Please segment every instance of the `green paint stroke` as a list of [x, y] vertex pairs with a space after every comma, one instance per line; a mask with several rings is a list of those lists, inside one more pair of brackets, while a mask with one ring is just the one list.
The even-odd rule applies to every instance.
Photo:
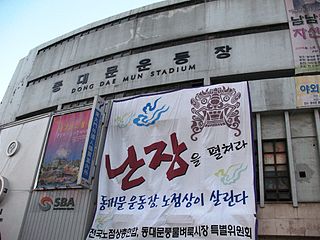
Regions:
[[221, 182], [225, 185], [229, 185], [236, 182], [236, 181], [240, 179], [241, 175], [241, 173], [247, 169], [247, 165], [245, 165], [242, 163], [237, 163], [239, 164], [235, 164], [231, 165], [225, 172], [225, 169], [220, 169], [216, 172], [214, 174], [215, 176], [220, 177]]

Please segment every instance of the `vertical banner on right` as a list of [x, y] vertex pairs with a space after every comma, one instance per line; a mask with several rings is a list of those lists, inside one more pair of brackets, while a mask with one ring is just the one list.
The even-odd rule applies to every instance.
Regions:
[[285, 0], [290, 32], [294, 58], [295, 68], [295, 73], [297, 74], [307, 72], [314, 72], [320, 70], [320, 60], [319, 45], [318, 38], [320, 38], [320, 27], [319, 23], [320, 9], [320, 0]]

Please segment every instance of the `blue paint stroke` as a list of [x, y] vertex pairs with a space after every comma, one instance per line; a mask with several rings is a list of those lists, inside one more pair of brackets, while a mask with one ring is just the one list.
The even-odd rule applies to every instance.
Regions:
[[167, 111], [168, 111], [169, 107], [165, 105], [155, 110], [157, 106], [157, 102], [159, 101], [161, 97], [157, 99], [156, 99], [152, 106], [152, 104], [151, 103], [147, 103], [142, 109], [145, 114], [139, 114], [132, 122], [138, 126], [148, 126], [152, 125], [161, 118], [161, 115]]

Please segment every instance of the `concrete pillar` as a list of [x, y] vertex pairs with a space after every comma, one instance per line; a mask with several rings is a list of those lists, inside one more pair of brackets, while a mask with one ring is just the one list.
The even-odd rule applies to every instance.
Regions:
[[293, 206], [296, 207], [298, 207], [297, 195], [296, 180], [295, 175], [295, 171], [293, 155], [292, 143], [291, 136], [291, 130], [290, 125], [289, 112], [287, 111], [285, 111], [285, 122], [286, 134], [287, 144], [288, 156], [289, 170], [291, 186], [291, 190]]
[[258, 156], [259, 177], [259, 185], [260, 203], [260, 207], [264, 207], [265, 202], [264, 201], [264, 181], [263, 162], [262, 141], [261, 119], [260, 113], [257, 113], [256, 116], [256, 120], [257, 138]]

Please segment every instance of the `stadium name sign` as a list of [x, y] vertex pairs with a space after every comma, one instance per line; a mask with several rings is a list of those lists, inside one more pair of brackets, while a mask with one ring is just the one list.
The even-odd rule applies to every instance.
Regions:
[[[90, 73], [86, 73], [78, 76], [77, 86], [73, 87], [71, 90], [71, 94], [82, 92], [93, 89], [97, 86], [101, 88], [119, 84], [120, 82], [125, 83], [131, 81], [140, 80], [153, 78], [160, 77], [167, 77], [168, 75], [177, 74], [184, 72], [192, 71], [196, 70], [196, 63], [189, 64], [189, 57], [190, 59], [189, 51], [184, 51], [186, 52], [175, 53], [175, 57], [173, 59], [174, 65], [165, 68], [161, 68], [157, 69], [152, 68], [152, 62], [150, 58], [146, 58], [139, 61], [139, 63], [136, 67], [136, 71], [131, 74], [127, 74], [127, 71], [121, 71], [122, 69], [117, 65], [110, 66], [106, 68], [106, 72], [104, 74], [104, 80], [102, 80], [98, 83], [93, 83], [89, 84], [89, 77]], [[123, 74], [117, 74], [120, 70]]]
[[[204, 77], [202, 73], [211, 63], [215, 63], [217, 59], [220, 63], [213, 64], [211, 68], [213, 69], [231, 57], [231, 50], [234, 48], [229, 45], [213, 46], [213, 51], [207, 56], [205, 52], [200, 53], [198, 48], [192, 47], [186, 49], [178, 48], [175, 52], [169, 51], [159, 51], [151, 53], [138, 54], [122, 58], [116, 58], [109, 61], [104, 61], [75, 70], [53, 78], [50, 87], [44, 81], [41, 83], [43, 89], [48, 87], [55, 96], [59, 95], [62, 96], [69, 95], [74, 96], [90, 92], [96, 92], [100, 94], [104, 94], [132, 89], [139, 87], [161, 83], [172, 83], [184, 79], [198, 79]], [[206, 44], [202, 45], [205, 49]], [[212, 56], [216, 59], [211, 59]]]

